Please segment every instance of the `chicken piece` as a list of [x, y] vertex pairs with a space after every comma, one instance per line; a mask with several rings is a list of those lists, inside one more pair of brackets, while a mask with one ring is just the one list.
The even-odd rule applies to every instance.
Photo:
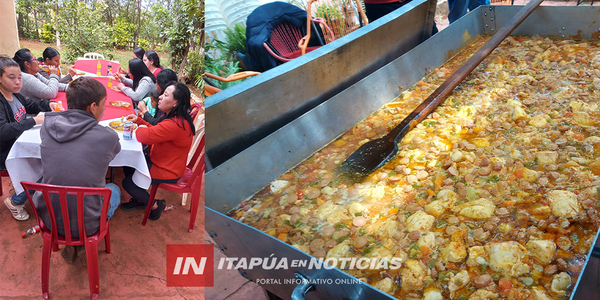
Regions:
[[392, 237], [401, 233], [398, 229], [398, 221], [395, 220], [391, 218], [388, 218], [388, 219], [381, 223], [374, 229], [373, 234], [378, 235], [384, 237]]
[[321, 189], [321, 194], [322, 194], [329, 196], [333, 196], [331, 195], [335, 194], [338, 189], [336, 188], [332, 188], [328, 186], [326, 186]]
[[325, 202], [318, 207], [316, 211], [316, 215], [322, 220], [326, 220], [327, 216], [339, 209], [338, 205], [337, 205], [332, 201], [331, 200]]
[[423, 234], [429, 232], [435, 220], [435, 217], [428, 214], [422, 211], [418, 211], [406, 219], [406, 225], [409, 231], [418, 231]]
[[592, 136], [588, 137], [585, 141], [590, 144], [595, 144], [600, 143], [600, 137], [596, 136]]
[[544, 128], [548, 126], [548, 124], [547, 120], [549, 117], [549, 116], [545, 114], [541, 114], [534, 117], [529, 121], [529, 124], [538, 128]]
[[540, 176], [540, 172], [528, 169], [529, 168], [523, 168], [523, 179], [527, 181], [532, 183], [536, 181]]
[[383, 279], [374, 283], [373, 286], [379, 290], [385, 293], [389, 293], [393, 292], [394, 286], [394, 282], [391, 278], [387, 277]]
[[343, 258], [350, 257], [353, 255], [349, 252], [351, 251], [350, 240], [351, 239], [348, 239], [343, 242], [335, 246], [330, 250], [327, 252], [326, 259], [331, 258]]
[[551, 285], [551, 291], [556, 294], [560, 296], [564, 296], [566, 293], [566, 288], [571, 285], [572, 281], [571, 282], [571, 277], [566, 272], [562, 272], [560, 273], [555, 275], [553, 278]]
[[290, 182], [286, 180], [274, 180], [270, 185], [270, 189], [273, 194], [277, 194], [284, 190], [285, 189], [290, 185]]
[[434, 288], [428, 288], [423, 294], [423, 300], [442, 300], [444, 299], [440, 291]]
[[354, 201], [349, 205], [348, 210], [350, 214], [350, 216], [354, 216], [358, 213], [362, 213], [364, 210], [365, 209], [363, 205], [358, 202]]
[[469, 300], [481, 300], [498, 299], [499, 297], [500, 296], [496, 293], [492, 292], [488, 290], [483, 289], [479, 289], [471, 295], [468, 299]]
[[453, 191], [447, 189], [443, 189], [437, 193], [436, 198], [437, 200], [427, 204], [424, 208], [427, 213], [432, 215], [436, 217], [440, 217], [449, 207], [453, 207], [455, 202], [459, 199], [458, 195]]
[[451, 293], [453, 296], [455, 292], [460, 289], [464, 287], [469, 283], [470, 279], [468, 272], [465, 270], [460, 271], [460, 272], [453, 276], [452, 275], [448, 285], [448, 289]]
[[435, 241], [436, 236], [434, 233], [430, 232], [429, 233], [422, 235], [417, 242], [417, 245], [421, 247], [422, 246], [426, 246], [433, 250], [436, 246]]
[[374, 187], [366, 187], [357, 189], [357, 191], [358, 195], [362, 196], [365, 200], [372, 201], [377, 201], [382, 199], [385, 194], [385, 188], [382, 184]]
[[453, 208], [454, 211], [459, 213], [462, 216], [473, 219], [482, 220], [487, 219], [492, 216], [496, 207], [492, 201], [488, 199], [482, 198], [477, 200], [471, 201], [460, 205]]
[[508, 275], [514, 277], [528, 272], [530, 268], [529, 266], [521, 262], [527, 253], [527, 249], [517, 242], [513, 241], [508, 241], [510, 242], [489, 243], [484, 246], [489, 256], [490, 267], [497, 272], [501, 272], [505, 275]]
[[535, 215], [547, 215], [551, 213], [551, 209], [550, 207], [545, 205], [538, 204], [533, 206], [531, 210], [531, 213]]
[[535, 153], [535, 156], [539, 165], [554, 164], [555, 164], [557, 159], [558, 159], [558, 153], [554, 151], [540, 151]]
[[552, 210], [552, 214], [558, 217], [574, 217], [581, 211], [580, 206], [577, 200], [577, 196], [573, 193], [569, 191], [561, 190], [555, 190], [548, 192], [547, 197], [548, 202]]
[[551, 300], [551, 299], [546, 293], [546, 292], [543, 287], [537, 286], [531, 290], [532, 292], [533, 300]]
[[483, 138], [475, 138], [470, 141], [479, 148], [483, 148], [488, 146], [490, 145], [489, 141]]
[[555, 242], [551, 240], [529, 240], [525, 247], [529, 250], [529, 255], [534, 257], [543, 264], [547, 265], [553, 260], [555, 256], [557, 251]]
[[591, 126], [595, 125], [595, 122], [593, 118], [586, 112], [578, 111], [574, 111], [576, 112], [573, 112], [573, 122], [585, 128]]
[[525, 120], [529, 119], [529, 116], [522, 107], [518, 106], [515, 106], [514, 109], [512, 116], [512, 120], [515, 122], [517, 122], [521, 120]]
[[410, 259], [406, 261], [406, 268], [401, 268], [400, 272], [402, 280], [402, 289], [412, 291], [419, 291], [422, 289], [424, 281], [425, 271], [422, 267], [419, 261]]
[[474, 246], [469, 248], [468, 252], [469, 256], [467, 260], [467, 265], [470, 266], [476, 266], [484, 264], [487, 264], [487, 254], [484, 247], [482, 246]]
[[392, 258], [392, 252], [386, 248], [382, 246], [378, 247], [375, 248], [375, 249], [370, 252], [369, 251], [368, 257], [373, 258], [379, 258], [383, 259], [383, 258], [387, 259], [388, 262], [390, 262]]
[[442, 258], [447, 262], [460, 262], [466, 258], [467, 254], [467, 249], [466, 245], [465, 240], [467, 236], [467, 229], [457, 229], [452, 235], [451, 241], [448, 246], [442, 249], [441, 252]]

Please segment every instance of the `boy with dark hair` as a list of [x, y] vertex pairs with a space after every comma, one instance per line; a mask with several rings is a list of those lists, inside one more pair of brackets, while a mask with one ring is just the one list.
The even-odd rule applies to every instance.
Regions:
[[[102, 187], [110, 188], [112, 192], [108, 214], [109, 220], [120, 203], [120, 188], [113, 183], [105, 184], [105, 177], [109, 164], [121, 149], [118, 134], [111, 129], [98, 124], [105, 110], [106, 92], [105, 87], [97, 81], [91, 78], [81, 77], [72, 82], [66, 94], [68, 110], [63, 112], [50, 112], [45, 114], [45, 119], [40, 133], [41, 137], [41, 156], [43, 171], [43, 183], [67, 186]], [[85, 196], [84, 206], [85, 233], [90, 235], [98, 231], [99, 227], [102, 203], [110, 199], [103, 199], [99, 196]], [[81, 260], [85, 265], [85, 248], [82, 246], [76, 249], [68, 245], [61, 254], [69, 264], [74, 262], [77, 254]], [[75, 198], [70, 199], [67, 195], [72, 236], [78, 237], [78, 225]], [[39, 192], [32, 198], [39, 214], [45, 224], [50, 224], [49, 215], [42, 196]], [[57, 195], [50, 195], [57, 197], [52, 199], [56, 218], [59, 235], [64, 235], [64, 226]]]

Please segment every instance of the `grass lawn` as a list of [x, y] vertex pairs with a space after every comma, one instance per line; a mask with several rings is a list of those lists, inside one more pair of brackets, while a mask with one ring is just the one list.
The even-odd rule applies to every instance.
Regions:
[[[33, 40], [25, 39], [20, 39], [21, 48], [26, 48], [30, 49], [33, 55], [37, 58], [42, 57], [42, 52], [48, 47], [52, 47], [56, 49], [56, 43], [45, 43]], [[128, 61], [133, 58], [132, 50], [120, 50], [118, 49], [113, 51], [114, 60], [118, 61], [123, 68], [128, 70]], [[164, 67], [169, 68], [171, 63], [170, 62], [170, 55], [166, 52], [158, 52], [161, 62]], [[63, 60], [61, 66], [61, 70], [65, 75], [68, 70], [68, 66], [73, 64], [74, 62], [69, 63]], [[66, 52], [66, 49], [64, 48], [58, 52]], [[61, 56], [61, 59], [64, 59], [63, 56]]]

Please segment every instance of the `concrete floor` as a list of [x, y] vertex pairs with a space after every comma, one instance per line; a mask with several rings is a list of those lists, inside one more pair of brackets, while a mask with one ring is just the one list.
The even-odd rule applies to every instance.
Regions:
[[[166, 199], [168, 205], [173, 204], [173, 209], [164, 213], [158, 221], [149, 220], [146, 226], [141, 225], [144, 210], [124, 211], [118, 208], [111, 220], [111, 254], [104, 253], [104, 241], [99, 244], [100, 299], [204, 299], [204, 288], [179, 288], [166, 286], [166, 244], [204, 244], [204, 205], [202, 200], [193, 232], [188, 234], [189, 216], [189, 199], [186, 207], [181, 206], [181, 195], [159, 189], [157, 199]], [[21, 222], [15, 220], [2, 202], [0, 209], [0, 299], [42, 299], [41, 284], [42, 238], [38, 235], [21, 238], [20, 233], [37, 224], [29, 203], [24, 205], [31, 216], [29, 220]], [[87, 268], [82, 266], [78, 260], [73, 266], [65, 263], [59, 252], [53, 252], [51, 258], [49, 290], [51, 299], [89, 299], [89, 288]], [[9, 178], [2, 178], [3, 193], [1, 200], [14, 193]], [[116, 183], [120, 186], [123, 176], [121, 168], [116, 168]], [[123, 190], [122, 202], [128, 201], [129, 197]], [[205, 199], [203, 190], [201, 199]]]

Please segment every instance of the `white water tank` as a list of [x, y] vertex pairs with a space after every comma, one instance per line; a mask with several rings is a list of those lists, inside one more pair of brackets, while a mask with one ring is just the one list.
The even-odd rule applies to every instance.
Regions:
[[[225, 32], [227, 28], [227, 23], [222, 14], [219, 7], [219, 3], [215, 0], [207, 0], [205, 4], [205, 26], [206, 38], [205, 40], [206, 44], [214, 44], [213, 40], [225, 41], [226, 37]], [[220, 50], [216, 49], [212, 49], [213, 52], [208, 54], [214, 57], [220, 57], [221, 55]]]
[[249, 14], [260, 5], [259, 0], [222, 0], [218, 2], [220, 3], [219, 7], [229, 27], [232, 28], [238, 23], [246, 24], [246, 19]]

